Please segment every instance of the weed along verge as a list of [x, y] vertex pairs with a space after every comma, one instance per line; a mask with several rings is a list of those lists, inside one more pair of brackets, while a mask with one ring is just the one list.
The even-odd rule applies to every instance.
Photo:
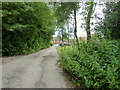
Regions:
[[119, 54], [118, 52], [119, 48], [119, 44], [116, 41], [112, 40], [102, 40], [99, 42], [93, 41], [88, 43], [84, 43], [84, 42], [79, 44], [79, 46], [80, 50], [78, 51], [77, 47], [66, 46], [57, 48], [61, 60], [60, 63], [61, 68], [69, 75], [72, 77], [72, 81], [74, 82], [77, 87], [90, 88], [119, 88], [119, 77], [118, 75], [120, 71], [118, 67]]

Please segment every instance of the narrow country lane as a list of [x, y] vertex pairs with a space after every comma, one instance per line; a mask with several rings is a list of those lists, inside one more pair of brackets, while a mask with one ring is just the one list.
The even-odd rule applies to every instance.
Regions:
[[66, 88], [67, 86], [66, 82], [65, 82], [64, 78], [60, 72], [57, 65], [56, 64], [59, 59], [58, 60], [58, 56], [57, 51], [55, 47], [51, 47], [32, 54], [23, 56], [19, 56], [4, 58], [2, 59], [3, 63], [2, 70], [2, 82], [3, 88]]

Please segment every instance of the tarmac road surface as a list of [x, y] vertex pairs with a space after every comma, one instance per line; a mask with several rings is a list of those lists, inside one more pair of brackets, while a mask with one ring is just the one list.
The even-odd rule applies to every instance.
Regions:
[[58, 60], [59, 60], [57, 51], [55, 47], [51, 47], [37, 52], [29, 55], [25, 55], [10, 57], [2, 58], [2, 87], [5, 88], [67, 88], [67, 84], [65, 80], [63, 75], [61, 74], [57, 65], [56, 64]]

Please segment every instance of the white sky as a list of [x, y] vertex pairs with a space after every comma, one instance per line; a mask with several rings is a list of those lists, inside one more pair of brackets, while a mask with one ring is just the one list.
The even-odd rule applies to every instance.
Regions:
[[[86, 33], [85, 28], [83, 28], [81, 27], [82, 23], [83, 23], [85, 22], [81, 19], [83, 19], [83, 15], [80, 15], [80, 14], [82, 10], [82, 8], [78, 11], [77, 16], [77, 33], [78, 37], [86, 37], [87, 36]], [[95, 9], [93, 16], [93, 19], [91, 19], [91, 22], [93, 22], [93, 26], [92, 24], [91, 29], [94, 27], [96, 22], [98, 22], [98, 18], [97, 20], [94, 16], [96, 16], [94, 14], [95, 14], [99, 17], [103, 17], [103, 11], [102, 13], [103, 8], [105, 8], [105, 6], [103, 7], [104, 6], [96, 5]], [[53, 35], [53, 37], [57, 37], [58, 33], [58, 30], [57, 32], [56, 30], [55, 35]], [[95, 32], [91, 31], [91, 35], [92, 34]], [[70, 25], [70, 27], [73, 27], [73, 25]]]

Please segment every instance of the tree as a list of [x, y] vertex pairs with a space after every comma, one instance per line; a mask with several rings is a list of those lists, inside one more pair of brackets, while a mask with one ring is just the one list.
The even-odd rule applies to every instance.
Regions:
[[76, 9], [74, 9], [74, 16], [75, 26], [74, 33], [76, 40], [77, 43], [79, 43], [79, 40], [77, 36], [77, 21], [76, 16], [77, 18], [76, 13]]
[[38, 3], [30, 2], [32, 3], [18, 2], [3, 2], [2, 5], [3, 10], [2, 11], [2, 26], [3, 32], [2, 43], [3, 47], [2, 52], [3, 56], [7, 56], [14, 55], [24, 54], [36, 51], [37, 50], [49, 47], [50, 46], [50, 42], [54, 33], [55, 29], [55, 20], [53, 11], [48, 7], [46, 3], [42, 2], [36, 2]]
[[61, 39], [63, 43], [65, 41], [63, 40], [67, 40], [69, 35], [68, 34], [66, 31], [67, 30], [63, 27], [61, 27], [61, 29], [59, 31], [58, 36], [60, 39], [60, 41]]
[[86, 4], [90, 5], [88, 7], [88, 13], [86, 19], [86, 26], [87, 38], [88, 42], [91, 38], [90, 27], [90, 22], [93, 10], [94, 2], [89, 2]]
[[62, 3], [55, 3], [55, 10], [56, 8], [55, 12], [56, 10], [57, 22], [57, 23], [59, 27], [60, 23], [64, 23], [64, 25], [67, 24], [69, 24], [69, 19], [73, 17], [72, 16], [74, 17], [75, 26], [74, 24], [75, 27], [74, 34], [76, 38], [76, 42], [79, 43], [79, 41], [77, 35], [77, 25], [76, 14], [77, 10], [81, 7], [79, 7], [79, 2], [68, 2], [64, 3], [60, 2]]
[[120, 2], [108, 2], [104, 5], [106, 5], [106, 9], [104, 9], [104, 14], [105, 18], [104, 16], [103, 20], [101, 20], [101, 23], [99, 23], [96, 29], [96, 31], [99, 33], [103, 33], [101, 34], [105, 36], [104, 37], [111, 39], [120, 39]]
[[85, 4], [83, 4], [85, 7], [83, 12], [81, 13], [85, 15], [83, 16], [85, 21], [85, 25], [84, 23], [85, 26], [85, 28], [87, 35], [87, 41], [90, 41], [91, 37], [91, 28], [90, 30], [91, 24], [91, 20], [93, 12], [94, 4], [93, 0], [91, 1], [93, 2], [85, 2]]

